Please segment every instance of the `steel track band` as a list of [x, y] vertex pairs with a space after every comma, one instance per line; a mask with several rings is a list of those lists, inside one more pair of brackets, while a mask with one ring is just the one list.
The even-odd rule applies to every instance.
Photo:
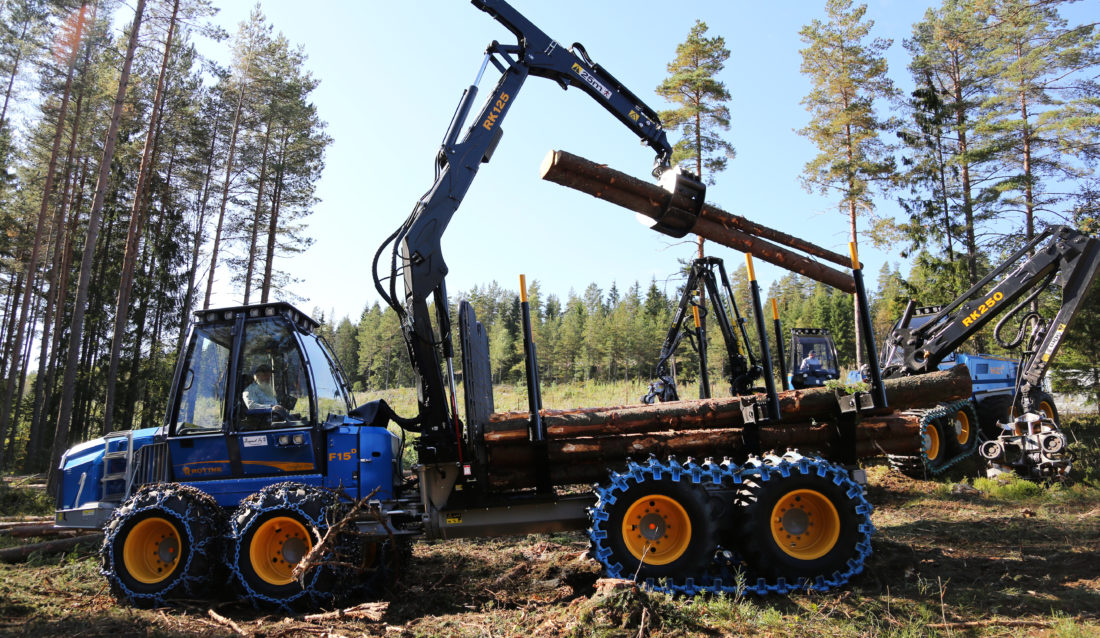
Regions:
[[[693, 595], [701, 593], [745, 594], [785, 594], [798, 591], [826, 591], [845, 584], [855, 575], [860, 573], [872, 551], [870, 538], [875, 530], [870, 518], [873, 508], [864, 495], [862, 488], [851, 479], [842, 467], [819, 458], [803, 457], [795, 454], [782, 457], [751, 458], [743, 467], [727, 462], [719, 464], [710, 462], [700, 465], [690, 461], [682, 465], [671, 457], [666, 463], [651, 457], [646, 464], [629, 463], [625, 473], [611, 472], [607, 486], [596, 486], [597, 502], [589, 511], [590, 523], [591, 556], [604, 565], [607, 577], [633, 580], [633, 570], [616, 561], [607, 543], [609, 532], [604, 526], [610, 517], [608, 509], [628, 487], [627, 479], [631, 478], [638, 484], [648, 481], [659, 481], [667, 474], [673, 482], [689, 481], [707, 488], [720, 489], [743, 484], [747, 478], [756, 482], [765, 482], [777, 477], [788, 478], [794, 470], [802, 474], [814, 473], [845, 489], [846, 496], [855, 503], [855, 510], [860, 519], [855, 555], [847, 560], [846, 570], [834, 572], [830, 577], [819, 576], [811, 581], [801, 577], [789, 583], [783, 576], [770, 582], [760, 577], [753, 582], [746, 582], [735, 566], [715, 564], [715, 574], [700, 574], [684, 578], [682, 582], [649, 578], [643, 582], [649, 590], [675, 594]], [[740, 562], [735, 553], [733, 562]]]

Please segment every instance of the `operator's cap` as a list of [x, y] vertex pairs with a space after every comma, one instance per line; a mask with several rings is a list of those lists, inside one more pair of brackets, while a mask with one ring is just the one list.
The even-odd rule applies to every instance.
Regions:
[[255, 367], [253, 374], [257, 374], [261, 372], [268, 372], [268, 373], [272, 372], [272, 367], [266, 363], [262, 363]]

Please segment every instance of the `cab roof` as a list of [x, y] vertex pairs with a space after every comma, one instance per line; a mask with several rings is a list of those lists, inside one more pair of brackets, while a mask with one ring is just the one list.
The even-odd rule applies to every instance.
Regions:
[[197, 324], [222, 323], [234, 321], [238, 315], [242, 314], [249, 318], [281, 316], [287, 319], [301, 330], [308, 332], [315, 330], [320, 324], [308, 315], [286, 302], [274, 302], [270, 303], [246, 305], [193, 311], [193, 321]]

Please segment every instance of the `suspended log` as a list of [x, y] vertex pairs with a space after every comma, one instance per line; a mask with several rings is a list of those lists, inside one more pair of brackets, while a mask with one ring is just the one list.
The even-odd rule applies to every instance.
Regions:
[[[618, 435], [668, 431], [680, 432], [742, 427], [743, 421], [739, 397], [683, 401], [657, 404], [569, 410], [546, 410], [541, 413], [550, 440], [592, 436]], [[880, 416], [896, 410], [932, 406], [939, 402], [949, 402], [969, 397], [972, 393], [970, 376], [965, 366], [957, 366], [951, 369], [922, 375], [883, 380], [889, 406]], [[805, 424], [813, 420], [831, 420], [840, 412], [833, 390], [824, 387], [780, 392], [781, 424]], [[484, 442], [489, 445], [526, 441], [529, 417], [527, 413], [513, 412], [493, 415], [485, 426]]]
[[37, 552], [45, 554], [65, 552], [80, 546], [97, 545], [102, 542], [103, 534], [98, 533], [90, 535], [71, 538], [24, 545], [0, 550], [0, 561], [11, 563], [24, 561], [33, 553]]
[[[761, 259], [849, 293], [855, 293], [854, 280], [850, 274], [817, 262], [784, 246], [851, 268], [851, 258], [727, 212], [705, 203], [691, 232], [706, 239], [753, 255]], [[677, 207], [690, 208], [690, 202], [682, 195], [673, 195], [659, 186], [564, 151], [550, 151], [543, 161], [540, 170], [542, 179], [578, 190], [654, 219], [660, 218], [670, 197]]]

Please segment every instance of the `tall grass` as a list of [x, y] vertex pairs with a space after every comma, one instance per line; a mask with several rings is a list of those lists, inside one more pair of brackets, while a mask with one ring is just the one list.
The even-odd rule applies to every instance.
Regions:
[[[634, 380], [630, 381], [601, 382], [597, 381], [547, 385], [541, 389], [543, 409], [563, 409], [631, 405], [637, 405], [648, 391], [648, 381]], [[400, 416], [415, 415], [417, 411], [416, 392], [414, 388], [399, 388], [355, 393], [354, 401], [358, 404], [383, 398]], [[494, 412], [528, 411], [528, 399], [526, 386], [522, 384], [501, 384], [493, 387]], [[699, 397], [699, 387], [696, 382], [678, 387], [680, 398], [694, 399]], [[720, 383], [713, 383], [712, 397], [730, 397], [729, 388]], [[457, 401], [462, 411], [464, 392], [459, 384]]]

